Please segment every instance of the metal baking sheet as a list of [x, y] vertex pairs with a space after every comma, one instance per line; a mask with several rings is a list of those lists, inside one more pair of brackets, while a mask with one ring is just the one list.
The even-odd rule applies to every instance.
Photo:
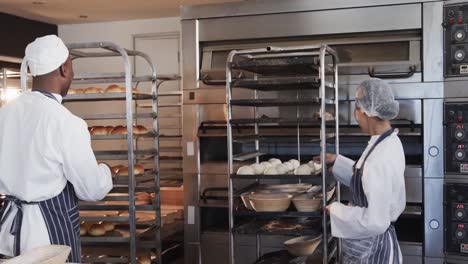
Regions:
[[[298, 135], [297, 134], [293, 135], [294, 134], [284, 135], [270, 135], [254, 134], [249, 135], [243, 135], [233, 136], [233, 142], [240, 143], [247, 143], [252, 142], [256, 140], [263, 142], [277, 142], [279, 143], [284, 142], [297, 143], [297, 139]], [[302, 143], [320, 142], [320, 135], [299, 135], [300, 141]], [[328, 133], [326, 136], [327, 139], [331, 139], [335, 137], [335, 133]]]
[[[109, 76], [106, 78], [101, 78], [96, 76], [95, 78], [84, 78], [80, 79], [76, 78], [71, 82], [74, 84], [91, 84], [110, 83], [125, 83], [125, 77], [119, 77], [117, 76], [113, 77]], [[131, 81], [134, 82], [150, 82], [154, 80], [153, 76], [149, 75], [144, 75], [146, 76], [142, 76], [132, 77]]]
[[[281, 235], [295, 236], [310, 235], [319, 235], [322, 230], [322, 223], [320, 218], [304, 219], [306, 218], [284, 218], [276, 220], [269, 220], [255, 219], [243, 224], [241, 224], [233, 228], [233, 233], [244, 234], [258, 234]], [[297, 224], [299, 228], [288, 230], [266, 230], [261, 228], [273, 221], [279, 221], [285, 223]]]
[[[126, 100], [126, 94], [124, 93], [93, 93], [89, 94], [70, 94], [63, 98], [63, 102], [74, 102], [81, 101], [79, 102], [92, 101], [111, 101]], [[132, 95], [132, 99], [135, 100], [150, 100], [152, 99], [152, 95], [148, 94], [136, 93]]]
[[232, 173], [231, 178], [236, 179], [265, 179], [263, 180], [272, 179], [279, 179], [288, 180], [292, 179], [296, 180], [298, 179], [305, 180], [309, 183], [317, 184], [321, 184], [322, 182], [321, 174], [315, 175], [296, 175], [292, 174], [272, 175], [243, 175], [233, 174]]
[[[116, 205], [96, 204], [92, 204], [92, 202], [80, 202], [79, 207], [80, 210], [94, 211], [105, 210], [107, 210], [128, 211], [129, 207], [128, 205]], [[154, 211], [155, 207], [152, 205], [136, 205], [135, 208], [139, 211]]]
[[[279, 75], [277, 74], [286, 75], [311, 74], [318, 74], [320, 66], [320, 61], [318, 56], [298, 56], [296, 57], [266, 58], [260, 58], [246, 59], [231, 63], [230, 66], [233, 69], [246, 71], [264, 75]], [[327, 69], [327, 73], [332, 73], [333, 71], [328, 65]]]
[[[119, 135], [121, 134], [115, 135], [110, 134], [108, 135], [91, 135], [91, 139], [94, 140], [114, 140], [127, 139], [128, 135]], [[155, 133], [153, 132], [147, 132], [149, 133], [139, 134], [135, 134], [133, 135], [134, 139], [143, 138], [151, 138], [155, 137]]]
[[238, 210], [233, 213], [237, 216], [242, 216], [255, 217], [259, 216], [266, 217], [317, 217], [321, 218], [322, 214], [321, 215], [321, 210], [319, 210], [315, 212], [301, 212], [295, 211], [273, 212], [257, 212], [253, 210]]
[[254, 152], [242, 153], [234, 155], [233, 158], [233, 160], [238, 161], [245, 161], [254, 158], [259, 157], [267, 154], [260, 152], [256, 151]]
[[[316, 104], [320, 104], [323, 99], [317, 98], [306, 98], [296, 99], [279, 98], [275, 99], [239, 99], [231, 100], [231, 105], [236, 106], [241, 106], [262, 107], [266, 107], [287, 106], [296, 106]], [[325, 104], [334, 104], [334, 101], [329, 99], [325, 99]]]
[[[124, 113], [110, 113], [108, 114], [91, 114], [81, 115], [80, 117], [84, 119], [85, 120], [96, 120], [115, 119], [126, 119], [126, 114]], [[136, 113], [138, 114], [133, 114], [133, 118], [135, 119], [140, 118], [157, 118], [156, 114], [150, 113]]]
[[[264, 91], [276, 91], [287, 90], [310, 89], [316, 89], [320, 88], [321, 82], [317, 77], [303, 76], [296, 76], [294, 77], [281, 77], [275, 78], [251, 79], [239, 79], [232, 81], [231, 86], [234, 87], [239, 87], [252, 89]], [[326, 88], [334, 88], [332, 84], [328, 82], [325, 82]]]
[[[320, 125], [320, 119], [318, 118], [309, 118], [305, 117], [297, 118], [277, 118], [263, 117], [259, 117], [261, 118], [247, 119], [231, 119], [230, 122], [232, 124], [256, 124], [254, 123], [263, 124], [297, 124]], [[327, 120], [325, 123], [330, 124], [334, 123], [334, 120]]]
[[[122, 150], [116, 150], [114, 151], [95, 151], [94, 153], [97, 159], [102, 160], [127, 160], [128, 158], [128, 151]], [[156, 149], [149, 149], [147, 150], [135, 150], [134, 152], [135, 158], [140, 159], [144, 159], [157, 154], [158, 153]]]

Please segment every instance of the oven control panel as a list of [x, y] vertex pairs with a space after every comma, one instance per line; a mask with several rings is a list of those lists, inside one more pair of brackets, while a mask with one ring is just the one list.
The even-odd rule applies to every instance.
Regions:
[[445, 195], [445, 228], [446, 252], [449, 253], [468, 255], [468, 184], [462, 184], [459, 183], [455, 184], [446, 184], [444, 189]]
[[468, 103], [446, 103], [444, 107], [445, 147], [445, 170], [447, 173], [468, 174]]
[[444, 23], [445, 30], [444, 37], [445, 75], [446, 77], [457, 76], [468, 76], [468, 3], [458, 3], [460, 4], [446, 5], [444, 8]]

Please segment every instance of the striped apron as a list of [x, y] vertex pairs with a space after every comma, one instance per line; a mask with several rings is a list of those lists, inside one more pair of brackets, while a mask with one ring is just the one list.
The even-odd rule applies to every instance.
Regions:
[[[50, 199], [38, 202], [29, 202], [20, 200], [16, 197], [7, 195], [4, 200], [3, 206], [0, 207], [0, 229], [7, 218], [13, 212], [13, 208], [17, 209], [10, 229], [10, 233], [14, 238], [14, 255], [17, 256], [21, 254], [21, 234], [23, 215], [23, 205], [38, 205], [41, 211], [45, 224], [47, 228], [50, 242], [53, 245], [66, 245], [71, 247], [71, 252], [66, 262], [81, 263], [80, 232], [80, 227], [78, 203], [78, 199], [72, 185], [69, 181], [60, 194]], [[44, 95], [58, 102], [54, 96], [47, 92], [39, 91]]]
[[[343, 264], [359, 264], [363, 263], [374, 264], [400, 264], [400, 250], [393, 222], [383, 234], [372, 237], [361, 239], [342, 239]], [[378, 139], [370, 149], [363, 161], [360, 168], [356, 168], [357, 161], [354, 167], [354, 174], [351, 180], [350, 188], [352, 192], [352, 204], [355, 206], [363, 207], [367, 208], [368, 202], [362, 186], [362, 173], [366, 160], [374, 150], [376, 146], [393, 133], [395, 129], [390, 129], [380, 136]]]

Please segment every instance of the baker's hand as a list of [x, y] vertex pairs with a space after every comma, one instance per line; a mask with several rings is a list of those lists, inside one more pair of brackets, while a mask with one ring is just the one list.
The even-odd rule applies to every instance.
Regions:
[[327, 215], [330, 215], [330, 211], [331, 205], [327, 205], [326, 207], [326, 211]]
[[[337, 155], [336, 154], [326, 153], [326, 157], [325, 164], [328, 165], [332, 165], [334, 164], [337, 157]], [[313, 161], [317, 163], [322, 163], [321, 156], [315, 156], [314, 158], [313, 156]]]

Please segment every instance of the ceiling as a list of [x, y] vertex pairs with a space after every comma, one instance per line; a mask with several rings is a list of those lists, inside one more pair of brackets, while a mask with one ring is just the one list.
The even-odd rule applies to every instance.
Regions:
[[31, 19], [54, 24], [63, 24], [82, 23], [110, 21], [140, 19], [177, 16], [179, 16], [179, 7], [182, 5], [192, 5], [243, 1], [241, 0], [0, 0], [0, 11], [6, 13]]

